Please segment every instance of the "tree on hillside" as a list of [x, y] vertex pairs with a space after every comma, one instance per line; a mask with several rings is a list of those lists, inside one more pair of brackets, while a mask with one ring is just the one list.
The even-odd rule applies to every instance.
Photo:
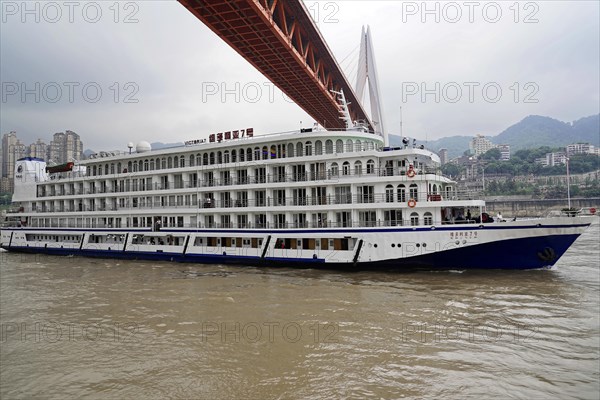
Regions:
[[500, 160], [501, 156], [501, 152], [498, 148], [494, 148], [489, 150], [485, 153], [480, 156], [479, 159], [484, 160]]
[[452, 178], [454, 178], [458, 177], [461, 173], [463, 169], [462, 167], [456, 164], [451, 163], [447, 163], [442, 166], [441, 170], [443, 175], [448, 176]]

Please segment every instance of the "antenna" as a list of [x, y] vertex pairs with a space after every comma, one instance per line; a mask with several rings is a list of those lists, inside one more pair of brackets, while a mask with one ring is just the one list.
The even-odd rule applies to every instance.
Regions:
[[402, 110], [402, 106], [400, 106], [400, 136], [403, 137], [403, 125]]

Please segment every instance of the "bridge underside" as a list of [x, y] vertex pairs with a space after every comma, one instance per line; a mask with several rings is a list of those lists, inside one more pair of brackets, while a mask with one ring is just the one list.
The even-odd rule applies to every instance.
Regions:
[[219, 1], [199, 0], [177, 0], [278, 87], [321, 125], [331, 129], [344, 129], [346, 124], [340, 119], [340, 107], [332, 90], [337, 91], [343, 90], [349, 105], [351, 119], [364, 121], [372, 131], [373, 126], [357, 97], [311, 18], [308, 12], [300, 0], [223, 0]]

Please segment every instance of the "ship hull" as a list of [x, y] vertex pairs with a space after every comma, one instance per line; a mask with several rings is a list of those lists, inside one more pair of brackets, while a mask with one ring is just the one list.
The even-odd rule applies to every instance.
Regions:
[[[222, 246], [206, 247], [191, 245], [194, 241], [209, 235], [234, 237], [243, 235], [257, 236], [259, 231], [184, 231], [180, 230], [164, 231], [160, 235], [180, 235], [182, 239], [181, 247], [137, 245], [132, 243], [131, 236], [158, 235], [152, 232], [123, 230], [119, 233], [126, 237], [123, 243], [113, 244], [88, 244], [90, 235], [100, 237], [106, 231], [50, 230], [38, 230], [18, 229], [3, 231], [2, 248], [14, 252], [68, 256], [80, 256], [113, 259], [144, 260], [207, 264], [225, 264], [260, 267], [289, 267], [346, 270], [454, 270], [477, 269], [533, 269], [553, 266], [587, 227], [590, 222], [568, 217], [562, 221], [528, 222], [467, 226], [443, 226], [426, 228], [308, 230], [260, 231], [265, 243], [256, 249], [225, 247], [225, 238]], [[333, 241], [332, 237], [352, 237], [352, 245], [346, 250], [322, 249], [279, 249], [276, 237], [297, 237], [298, 244], [310, 237], [321, 236]], [[40, 233], [56, 235], [80, 233], [82, 237], [79, 243], [31, 241], [26, 238], [39, 237]]]

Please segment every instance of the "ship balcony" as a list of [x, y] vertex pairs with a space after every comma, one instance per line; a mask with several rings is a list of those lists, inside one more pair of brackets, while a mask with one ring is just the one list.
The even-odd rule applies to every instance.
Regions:
[[[177, 189], [185, 189], [230, 186], [255, 184], [276, 183], [315, 182], [338, 182], [343, 179], [374, 177], [406, 176], [409, 169], [396, 167], [390, 168], [370, 168], [364, 169], [351, 167], [337, 166], [325, 171], [314, 171], [303, 173], [294, 173], [257, 175], [253, 176], [249, 175], [218, 178], [172, 181], [159, 183], [132, 185], [106, 187], [93, 185], [86, 189], [72, 190], [65, 190], [51, 187], [47, 190], [43, 187], [38, 190], [37, 197], [39, 198], [60, 196], [87, 195], [113, 193], [159, 191]], [[442, 179], [438, 169], [428, 168], [415, 168], [415, 178], [421, 175], [428, 174], [438, 175]]]
[[[435, 206], [449, 206], [448, 202], [480, 200], [481, 192], [462, 190], [463, 191], [452, 190], [439, 193], [422, 192], [408, 188], [401, 189], [397, 186], [389, 185], [390, 189], [383, 193], [340, 193], [316, 196], [296, 194], [292, 196], [272, 196], [253, 198], [235, 196], [231, 197], [190, 199], [164, 200], [143, 199], [124, 202], [120, 205], [114, 201], [102, 202], [97, 202], [77, 207], [71, 204], [54, 203], [50, 201], [41, 201], [35, 208], [27, 209], [27, 212], [39, 213], [60, 212], [82, 212], [157, 209], [196, 208], [205, 209], [239, 209], [255, 207], [291, 207], [355, 205], [377, 204], [378, 205], [387, 204], [391, 207], [407, 207], [411, 205], [419, 207], [424, 205]], [[413, 205], [411, 200], [417, 203]]]

